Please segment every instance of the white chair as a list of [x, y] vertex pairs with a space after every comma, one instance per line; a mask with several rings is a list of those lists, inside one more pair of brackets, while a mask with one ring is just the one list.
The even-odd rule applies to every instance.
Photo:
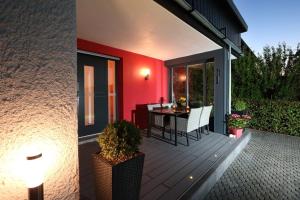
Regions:
[[161, 105], [163, 106], [161, 107], [165, 108], [168, 107], [166, 108], [171, 108], [173, 104], [174, 103], [165, 103]]
[[[163, 117], [165, 116], [161, 115], [154, 115], [154, 124], [157, 126], [163, 127], [164, 123], [163, 122]], [[160, 104], [149, 104], [151, 105], [147, 105], [148, 111], [150, 111], [156, 108], [160, 108]]]
[[[201, 113], [199, 123], [198, 129], [199, 128], [200, 130], [203, 126], [205, 130], [205, 126], [206, 127], [207, 131], [207, 136], [209, 133], [209, 120], [212, 109], [213, 106], [204, 106]], [[200, 138], [201, 136], [201, 132], [199, 130], [200, 134]]]
[[[185, 133], [186, 136], [187, 146], [189, 146], [188, 133], [193, 132], [191, 131], [196, 131], [198, 135], [199, 122], [202, 109], [203, 108], [193, 108], [195, 109], [191, 109], [189, 114], [188, 118], [177, 117], [177, 132], [180, 132]], [[171, 117], [170, 120], [170, 128], [171, 130], [175, 130], [175, 117]], [[175, 134], [177, 134], [176, 132]]]
[[[166, 116], [162, 115], [159, 115], [151, 114], [154, 115], [154, 125], [157, 127], [162, 128], [162, 134], [164, 138], [165, 127], [164, 118]], [[162, 106], [159, 104], [149, 104], [148, 106], [147, 104], [148, 111], [150, 111], [156, 108], [160, 108]], [[150, 123], [152, 123], [151, 121]]]

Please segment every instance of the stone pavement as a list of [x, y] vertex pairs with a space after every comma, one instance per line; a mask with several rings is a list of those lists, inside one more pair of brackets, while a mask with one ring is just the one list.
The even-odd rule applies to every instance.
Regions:
[[279, 200], [287, 199], [300, 200], [300, 137], [296, 137], [252, 130], [252, 137], [246, 148], [242, 151], [235, 161], [231, 165], [212, 189], [206, 197], [206, 200], [216, 200], [220, 199], [225, 200], [245, 199], [254, 200], [266, 199]]

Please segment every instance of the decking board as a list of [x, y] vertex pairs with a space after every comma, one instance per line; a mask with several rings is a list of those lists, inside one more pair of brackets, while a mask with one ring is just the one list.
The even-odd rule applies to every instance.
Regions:
[[[177, 147], [153, 137], [143, 137], [143, 142], [140, 147], [140, 151], [145, 153], [145, 158], [142, 182], [140, 197], [141, 200], [170, 199], [178, 199], [185, 195], [189, 195], [188, 191], [195, 183], [199, 183], [201, 179], [206, 179], [208, 172], [217, 167], [218, 163], [228, 155], [234, 146], [237, 140], [232, 139], [226, 136], [216, 133], [211, 132], [209, 135], [202, 134], [202, 138], [198, 141], [190, 138], [190, 146], [186, 146], [186, 140], [185, 136], [179, 136], [178, 139], [179, 142]], [[80, 191], [82, 199], [93, 200], [95, 199], [93, 181], [93, 173], [91, 165], [90, 155], [99, 149], [96, 142], [81, 145], [79, 149], [80, 157]], [[159, 136], [160, 132], [156, 129], [151, 130]], [[165, 138], [169, 138], [168, 132]], [[188, 178], [193, 175], [193, 179]]]
[[[208, 157], [201, 163], [198, 164], [200, 165], [190, 172], [182, 179], [174, 185], [170, 186], [173, 187], [167, 192], [163, 195], [162, 199], [176, 199], [178, 198], [193, 185], [194, 181], [197, 181], [207, 173], [213, 166], [216, 161], [222, 157], [218, 152], [223, 152], [221, 151], [227, 152], [227, 150], [231, 147], [227, 145], [224, 145], [219, 148], [217, 152], [212, 154]], [[194, 176], [193, 177], [192, 181], [189, 177], [190, 176]], [[230, 144], [230, 141], [227, 141], [226, 144]], [[214, 155], [218, 155], [217, 157]]]

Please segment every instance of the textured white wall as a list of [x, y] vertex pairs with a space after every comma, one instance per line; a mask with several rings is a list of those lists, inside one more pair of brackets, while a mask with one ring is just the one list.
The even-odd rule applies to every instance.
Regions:
[[45, 199], [79, 199], [77, 126], [76, 95], [76, 11], [74, 0], [1, 0], [0, 5], [0, 200], [14, 200], [27, 199], [27, 190], [22, 178], [23, 163], [28, 149], [37, 148], [42, 152], [46, 171], [44, 185]]

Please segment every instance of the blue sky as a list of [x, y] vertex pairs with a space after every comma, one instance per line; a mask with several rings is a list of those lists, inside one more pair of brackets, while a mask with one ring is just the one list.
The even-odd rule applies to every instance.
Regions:
[[242, 37], [250, 47], [252, 49], [257, 53], [261, 53], [264, 46], [268, 45], [272, 46], [277, 46], [281, 42], [286, 42], [292, 49], [296, 49], [297, 45], [300, 41], [300, 0], [233, 0], [248, 25], [248, 32], [242, 34]]

